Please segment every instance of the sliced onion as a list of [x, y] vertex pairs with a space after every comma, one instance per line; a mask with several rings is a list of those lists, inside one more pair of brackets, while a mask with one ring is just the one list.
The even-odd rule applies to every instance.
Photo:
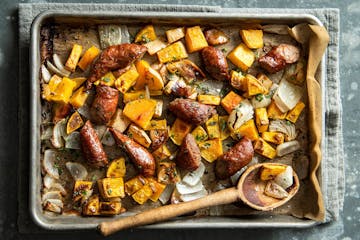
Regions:
[[282, 112], [286, 112], [294, 108], [301, 98], [303, 92], [302, 88], [291, 83], [284, 79], [282, 79], [278, 88], [273, 97], [275, 103]]
[[45, 188], [50, 189], [53, 184], [57, 183], [57, 180], [49, 175], [50, 174], [46, 174], [43, 178], [43, 183]]
[[66, 74], [68, 73], [63, 72], [56, 67], [49, 61], [47, 60], [46, 64], [48, 68], [49, 71], [50, 69], [50, 71], [63, 77], [68, 77], [70, 76]]
[[283, 172], [279, 174], [275, 177], [274, 181], [283, 188], [286, 189], [293, 185], [293, 170], [291, 166], [287, 166], [287, 168]]
[[56, 123], [53, 129], [53, 135], [51, 139], [51, 141], [52, 145], [56, 148], [60, 148], [64, 147], [64, 139], [62, 138], [66, 137], [66, 119], [63, 119]]
[[50, 190], [60, 191], [60, 192], [62, 196], [66, 196], [67, 195], [67, 191], [66, 190], [60, 183], [56, 182], [55, 183], [54, 182], [52, 186], [51, 184]]
[[44, 125], [44, 123], [41, 128], [41, 138], [40, 138], [42, 141], [51, 139], [51, 138], [53, 134], [53, 126], [52, 124], [48, 124]]
[[285, 142], [281, 144], [278, 145], [276, 149], [277, 155], [280, 156], [280, 157], [288, 154], [298, 150], [299, 148], [300, 150], [300, 143], [296, 140], [292, 140], [294, 141]]
[[193, 171], [188, 173], [183, 177], [182, 182], [190, 186], [195, 186], [201, 179], [205, 171], [205, 167], [203, 163], [200, 163], [200, 165], [197, 169]]
[[80, 133], [76, 131], [74, 131], [65, 138], [65, 148], [70, 149], [81, 149], [80, 137]]
[[114, 146], [115, 144], [115, 140], [112, 135], [110, 131], [108, 130], [110, 129], [107, 129], [103, 136], [101, 140], [101, 143], [107, 146]]
[[121, 43], [129, 43], [131, 42], [130, 35], [130, 34], [126, 25], [121, 25]]
[[266, 186], [264, 192], [265, 195], [275, 198], [279, 199], [283, 199], [289, 196], [288, 192], [276, 183], [272, 181], [269, 181]]
[[295, 139], [297, 135], [296, 132], [296, 128], [294, 124], [289, 121], [283, 120], [274, 120], [270, 122], [269, 127], [269, 131], [272, 132], [279, 132], [283, 133], [287, 135], [287, 139], [290, 141]]
[[189, 194], [182, 194], [180, 195], [180, 199], [185, 202], [186, 202], [198, 199], [202, 197], [204, 197], [208, 195], [208, 192], [203, 187], [203, 189], [197, 192]]
[[233, 175], [230, 178], [231, 181], [233, 185], [237, 185], [238, 181], [239, 181], [240, 177], [247, 168], [247, 166], [246, 166], [242, 168]]
[[203, 81], [197, 82], [196, 89], [199, 94], [220, 95], [221, 89], [223, 88], [224, 84], [222, 81], [212, 80], [205, 80], [207, 81]]
[[183, 195], [184, 194], [189, 194], [201, 191], [204, 187], [201, 181], [199, 181], [196, 185], [192, 186], [186, 184], [182, 182], [180, 182], [176, 183], [176, 188], [179, 193], [179, 194]]
[[99, 139], [103, 139], [102, 138], [104, 135], [107, 129], [108, 128], [104, 125], [95, 125], [94, 128], [97, 134]]
[[70, 76], [71, 72], [65, 69], [65, 67], [62, 63], [60, 58], [57, 54], [53, 54], [53, 61], [55, 65], [59, 70], [60, 71], [66, 76]]
[[150, 99], [151, 98], [150, 91], [148, 85], [145, 85], [145, 99]]
[[87, 175], [88, 175], [88, 171], [86, 169], [82, 164], [74, 162], [67, 162], [65, 165], [66, 167], [69, 171], [74, 180], [82, 180], [86, 179]]
[[86, 104], [83, 105], [83, 106], [76, 110], [86, 119], [90, 119], [90, 107]]
[[59, 172], [58, 168], [55, 167], [56, 155], [57, 155], [56, 151], [51, 149], [48, 149], [44, 151], [43, 167], [46, 173], [50, 174], [48, 175], [56, 179], [59, 179]]
[[44, 202], [49, 199], [57, 199], [62, 200], [62, 196], [60, 191], [49, 191], [45, 193], [42, 196], [42, 202]]
[[57, 199], [49, 199], [45, 201], [43, 205], [44, 205], [44, 210], [45, 210], [56, 213], [61, 213], [62, 211], [63, 206], [63, 202], [61, 200]]
[[98, 29], [100, 40], [101, 48], [104, 49], [110, 46], [120, 44], [122, 39], [122, 30], [120, 26], [119, 25], [109, 24], [107, 25], [100, 25], [99, 24]]
[[231, 113], [228, 120], [228, 125], [231, 130], [235, 130], [239, 128], [246, 122], [252, 118], [254, 113], [253, 107], [249, 101], [249, 100], [246, 99], [242, 101], [239, 106], [234, 109]]
[[42, 78], [46, 84], [47, 83], [50, 81], [51, 77], [51, 75], [49, 71], [45, 66], [43, 63], [41, 66], [41, 72]]
[[160, 196], [159, 199], [162, 204], [165, 204], [170, 200], [172, 192], [174, 191], [175, 186], [173, 185], [168, 184]]

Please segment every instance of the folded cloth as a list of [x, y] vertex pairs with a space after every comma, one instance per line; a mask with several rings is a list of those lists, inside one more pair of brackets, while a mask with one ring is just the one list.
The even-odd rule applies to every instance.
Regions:
[[28, 123], [29, 109], [28, 100], [30, 88], [28, 78], [29, 74], [28, 57], [31, 24], [35, 17], [40, 13], [47, 10], [65, 10], [69, 12], [88, 11], [114, 11], [118, 12], [153, 11], [187, 12], [214, 12], [235, 13], [239, 15], [247, 13], [269, 13], [310, 14], [314, 15], [322, 22], [329, 33], [330, 37], [330, 42], [325, 57], [326, 70], [325, 75], [325, 132], [323, 148], [323, 160], [321, 164], [320, 174], [323, 194], [326, 211], [326, 216], [325, 221], [328, 222], [338, 219], [339, 213], [343, 207], [345, 183], [344, 176], [344, 160], [342, 126], [342, 108], [340, 94], [339, 69], [339, 13], [338, 9], [257, 9], [223, 8], [217, 6], [169, 5], [156, 5], [116, 4], [94, 4], [58, 3], [54, 4], [50, 3], [30, 3], [19, 5], [19, 33], [20, 61], [19, 65], [20, 91], [19, 97], [21, 95], [19, 114], [21, 134], [20, 143], [24, 150], [21, 152], [19, 164], [19, 193], [18, 197], [19, 205], [18, 227], [20, 232], [35, 232], [40, 230], [32, 222], [29, 215], [28, 196], [28, 187], [29, 167], [28, 163], [29, 149], [29, 140]]

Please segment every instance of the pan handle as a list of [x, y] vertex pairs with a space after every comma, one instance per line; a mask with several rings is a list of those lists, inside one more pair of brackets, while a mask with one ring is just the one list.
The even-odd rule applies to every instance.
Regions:
[[184, 202], [177, 204], [168, 205], [148, 210], [133, 216], [123, 218], [113, 221], [106, 222], [102, 222], [98, 227], [101, 233], [105, 236], [107, 236], [121, 230], [125, 229], [159, 222], [194, 211], [200, 209], [212, 206], [228, 204], [235, 202], [239, 200], [239, 195], [238, 190], [234, 187], [219, 191], [202, 198], [187, 202]]

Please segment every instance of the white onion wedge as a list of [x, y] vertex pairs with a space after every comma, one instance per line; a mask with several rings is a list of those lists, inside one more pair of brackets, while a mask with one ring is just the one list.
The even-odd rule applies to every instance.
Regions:
[[103, 139], [102, 138], [104, 135], [107, 129], [108, 128], [104, 125], [94, 125], [94, 128], [97, 134], [99, 139]]
[[59, 169], [57, 168], [55, 163], [56, 159], [56, 151], [51, 149], [48, 149], [44, 151], [43, 167], [46, 173], [50, 174], [48, 175], [56, 179], [59, 179]]
[[44, 210], [56, 213], [58, 213], [58, 214], [62, 212], [63, 204], [61, 200], [55, 199], [51, 199], [47, 200], [44, 204]]
[[297, 135], [295, 125], [289, 121], [285, 120], [272, 120], [274, 121], [270, 121], [269, 127], [269, 131], [272, 132], [280, 132], [286, 134], [288, 140], [290, 141], [295, 139]]
[[82, 164], [74, 162], [67, 162], [65, 165], [68, 170], [75, 181], [76, 180], [83, 180], [87, 177], [88, 173], [88, 172], [84, 166]]
[[196, 185], [192, 186], [190, 186], [182, 182], [180, 182], [176, 183], [176, 188], [180, 195], [187, 194], [189, 194], [201, 191], [204, 187], [201, 181], [199, 181]]
[[252, 105], [255, 109], [259, 108], [263, 108], [269, 106], [271, 102], [271, 98], [270, 95], [259, 94], [259, 95], [254, 96], [251, 100]]
[[62, 196], [60, 191], [49, 191], [45, 193], [42, 196], [42, 202], [44, 202], [49, 199], [57, 199], [62, 200]]
[[239, 105], [239, 106], [234, 109], [231, 113], [228, 120], [228, 125], [231, 130], [235, 130], [239, 128], [246, 122], [252, 118], [253, 118], [254, 112], [253, 107], [249, 100], [245, 99]]
[[41, 72], [42, 78], [46, 84], [47, 83], [50, 81], [51, 77], [51, 75], [49, 71], [45, 66], [43, 63], [41, 66]]
[[90, 107], [86, 104], [83, 105], [83, 106], [76, 110], [86, 119], [90, 119]]
[[101, 143], [107, 146], [114, 146], [115, 144], [115, 140], [112, 135], [110, 131], [108, 130], [110, 129], [107, 129], [103, 136], [101, 140]]
[[272, 181], [269, 181], [266, 186], [264, 192], [265, 195], [278, 199], [283, 199], [289, 196], [288, 192], [276, 183]]
[[301, 98], [303, 92], [302, 88], [291, 83], [284, 79], [282, 79], [280, 83], [278, 88], [273, 97], [275, 103], [278, 107], [283, 113], [288, 111], [294, 108]]
[[198, 192], [197, 192], [190, 194], [184, 194], [180, 195], [180, 199], [185, 202], [186, 202], [198, 199], [202, 197], [204, 197], [208, 195], [208, 193], [205, 189], [204, 187], [203, 189]]
[[276, 183], [283, 188], [286, 189], [293, 185], [293, 170], [291, 166], [288, 166], [285, 171], [284, 171], [276, 176], [274, 180], [275, 182]]
[[191, 172], [189, 172], [183, 177], [182, 182], [190, 186], [195, 186], [201, 179], [205, 171], [205, 167], [203, 163], [200, 163], [200, 166], [195, 170]]
[[62, 63], [60, 58], [57, 54], [53, 54], [53, 61], [58, 70], [61, 72], [66, 76], [70, 76], [71, 72], [65, 69], [65, 67]]
[[67, 195], [67, 191], [66, 190], [60, 183], [56, 182], [52, 184], [50, 188], [50, 190], [60, 191], [58, 192], [60, 192], [62, 196], [66, 196]]
[[71, 133], [65, 138], [65, 148], [70, 149], [81, 149], [80, 138], [80, 133], [76, 131], [75, 131]]
[[109, 25], [100, 25], [99, 24], [98, 29], [100, 40], [100, 44], [102, 49], [104, 49], [110, 46], [120, 44], [122, 39], [122, 30], [121, 26], [112, 24], [107, 24]]
[[56, 123], [53, 129], [53, 135], [51, 139], [51, 141], [52, 145], [56, 148], [60, 148], [64, 147], [64, 139], [62, 138], [66, 137], [66, 121], [67, 120], [63, 119]]
[[52, 177], [48, 174], [46, 174], [43, 178], [43, 183], [45, 188], [50, 189], [52, 185], [56, 183], [57, 181], [56, 179]]
[[69, 75], [68, 74], [63, 72], [56, 67], [49, 61], [47, 60], [46, 64], [48, 69], [49, 70], [54, 73], [63, 77], [69, 77]]
[[43, 140], [47, 140], [51, 139], [51, 138], [53, 134], [53, 127], [55, 126], [48, 124], [47, 123], [45, 127], [44, 125], [45, 125], [44, 123], [41, 127], [41, 136], [40, 138], [43, 142]]
[[168, 184], [160, 196], [159, 199], [162, 204], [165, 204], [169, 202], [167, 201], [169, 201], [174, 190], [175, 186], [173, 185]]
[[276, 151], [278, 156], [280, 156], [280, 157], [288, 154], [298, 150], [299, 148], [300, 150], [300, 143], [296, 140], [292, 140], [294, 141], [285, 142], [277, 146]]

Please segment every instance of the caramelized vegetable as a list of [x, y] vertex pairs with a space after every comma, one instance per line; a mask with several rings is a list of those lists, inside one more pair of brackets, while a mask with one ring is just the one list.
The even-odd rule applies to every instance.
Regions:
[[181, 41], [178, 41], [166, 47], [157, 52], [157, 56], [160, 63], [165, 63], [180, 60], [188, 57], [185, 47]]
[[226, 112], [230, 114], [240, 103], [243, 99], [243, 98], [234, 92], [232, 91], [230, 91], [221, 101], [221, 105], [226, 111]]
[[70, 55], [65, 64], [65, 68], [70, 71], [73, 72], [75, 72], [76, 67], [80, 58], [82, 51], [82, 46], [77, 44], [74, 44], [71, 52]]
[[270, 159], [273, 159], [276, 155], [276, 150], [269, 144], [264, 140], [264, 139], [260, 138], [255, 142], [254, 148], [255, 152], [259, 153], [261, 155]]
[[156, 39], [157, 37], [153, 25], [148, 25], [139, 31], [135, 37], [134, 43], [147, 43], [152, 41]]
[[70, 104], [75, 108], [79, 108], [83, 106], [87, 99], [89, 95], [90, 94], [86, 91], [84, 86], [81, 87], [73, 93], [69, 101]]
[[191, 53], [192, 53], [200, 50], [208, 46], [208, 44], [202, 31], [200, 27], [201, 26], [193, 26], [195, 27], [187, 28], [186, 30], [185, 39], [187, 48], [190, 54]]
[[126, 173], [125, 158], [121, 157], [121, 158], [116, 159], [111, 162], [108, 168], [106, 173], [106, 177], [111, 178], [120, 178], [124, 177]]
[[240, 34], [243, 41], [250, 49], [255, 49], [262, 48], [264, 44], [263, 41], [263, 34], [262, 30], [253, 30], [249, 29], [251, 30], [240, 30]]
[[76, 110], [70, 117], [67, 123], [66, 132], [68, 134], [69, 134], [81, 127], [84, 123], [80, 115]]
[[218, 138], [216, 139], [208, 140], [204, 142], [199, 143], [200, 150], [201, 152], [201, 156], [206, 160], [211, 163], [212, 162], [219, 158], [223, 153], [222, 143], [220, 139]]
[[125, 105], [123, 112], [126, 117], [139, 126], [144, 129], [146, 129], [150, 123], [150, 121], [152, 118], [154, 114], [156, 105], [156, 101], [151, 99], [138, 99], [140, 100], [135, 100], [130, 102]]
[[177, 118], [171, 128], [169, 133], [170, 135], [171, 140], [177, 145], [181, 145], [182, 142], [185, 137], [190, 131], [192, 127], [192, 125], [181, 120], [182, 119]]
[[114, 201], [110, 202], [100, 202], [99, 210], [101, 215], [116, 215], [121, 213], [123, 209], [122, 210], [121, 203], [119, 202]]
[[151, 139], [150, 138], [145, 131], [134, 125], [130, 125], [129, 129], [127, 133], [129, 137], [133, 139], [138, 143], [147, 148], [149, 147], [151, 143]]
[[99, 55], [100, 51], [96, 46], [93, 46], [86, 50], [86, 51], [78, 63], [79, 68], [80, 68], [84, 71], [86, 70], [88, 66], [92, 63], [95, 58]]
[[178, 40], [179, 40], [185, 36], [185, 31], [184, 27], [181, 27], [177, 28], [168, 30], [165, 32], [169, 43], [172, 43], [177, 41]]
[[244, 44], [242, 43], [239, 45], [229, 53], [227, 57], [232, 63], [238, 67], [243, 71], [247, 71], [249, 67], [251, 67], [254, 61], [255, 61], [255, 57], [254, 53]]
[[218, 29], [208, 29], [210, 30], [206, 30], [204, 33], [206, 39], [210, 46], [211, 45], [219, 45], [227, 43], [229, 41], [229, 37], [222, 31]]
[[104, 178], [97, 181], [99, 190], [101, 194], [104, 199], [109, 199], [118, 197], [122, 198], [125, 197], [125, 193], [124, 186], [123, 178], [119, 177], [120, 178]]

